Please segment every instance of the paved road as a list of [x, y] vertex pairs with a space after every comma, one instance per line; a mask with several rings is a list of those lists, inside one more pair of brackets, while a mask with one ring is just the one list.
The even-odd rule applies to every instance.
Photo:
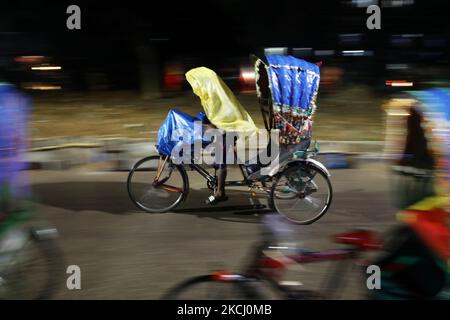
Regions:
[[[74, 291], [65, 290], [65, 279], [61, 279], [61, 287], [55, 298], [72, 299], [156, 299], [174, 284], [187, 277], [204, 273], [217, 268], [238, 269], [244, 261], [251, 245], [258, 237], [261, 227], [261, 215], [241, 215], [223, 209], [224, 205], [249, 204], [249, 194], [245, 188], [235, 188], [229, 191], [230, 201], [220, 207], [209, 208], [201, 204], [209, 193], [201, 179], [191, 173], [191, 195], [181, 208], [192, 210], [165, 214], [149, 214], [138, 211], [127, 197], [125, 181], [127, 173], [119, 172], [90, 172], [83, 170], [66, 171], [31, 171], [30, 175], [34, 192], [41, 199], [38, 207], [40, 216], [54, 224], [60, 232], [60, 243], [67, 265], [76, 264], [82, 268], [82, 290]], [[306, 246], [320, 249], [331, 246], [330, 235], [350, 228], [361, 227], [382, 231], [394, 224], [394, 210], [389, 206], [387, 172], [385, 166], [372, 164], [356, 169], [332, 170], [332, 181], [335, 191], [333, 205], [324, 218], [310, 226], [298, 226], [298, 239]], [[309, 286], [318, 286], [318, 281], [327, 271], [326, 266], [310, 266], [302, 270], [295, 268], [288, 274], [288, 279], [300, 281]], [[365, 282], [357, 271], [346, 274], [351, 283], [343, 293], [343, 297], [355, 298], [359, 296], [358, 285]], [[237, 177], [237, 170], [232, 170], [229, 178]], [[265, 202], [262, 194], [258, 201]]]

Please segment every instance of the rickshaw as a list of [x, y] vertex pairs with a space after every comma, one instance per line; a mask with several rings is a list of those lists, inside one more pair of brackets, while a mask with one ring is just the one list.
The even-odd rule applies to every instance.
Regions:
[[262, 163], [260, 153], [254, 158], [238, 164], [244, 179], [237, 181], [226, 181], [226, 186], [247, 186], [253, 191], [262, 191], [268, 194], [270, 210], [278, 212], [292, 222], [299, 224], [309, 224], [318, 220], [327, 212], [332, 200], [332, 189], [329, 170], [313, 157], [319, 152], [318, 143], [311, 143], [312, 125], [312, 117], [315, 112], [320, 73], [318, 65], [288, 55], [267, 55], [265, 61], [255, 56], [251, 57], [255, 70], [255, 79], [256, 91], [266, 129], [257, 128], [250, 116], [223, 81], [212, 70], [202, 67], [193, 69], [186, 74], [187, 79], [193, 88], [194, 93], [200, 98], [204, 111], [192, 116], [175, 109], [170, 110], [158, 133], [157, 155], [145, 157], [134, 164], [129, 173], [127, 183], [128, 193], [133, 203], [142, 210], [153, 213], [166, 212], [173, 209], [186, 199], [189, 189], [189, 179], [186, 169], [190, 169], [199, 173], [206, 181], [206, 186], [213, 191], [217, 188], [217, 175], [209, 172], [207, 168], [195, 162], [175, 159], [173, 151], [179, 141], [174, 141], [172, 134], [181, 128], [192, 134], [188, 138], [179, 139], [184, 143], [192, 146], [197, 143], [206, 148], [210, 142], [195, 130], [195, 121], [206, 124], [210, 121], [226, 129], [233, 123], [247, 133], [264, 130], [271, 137], [266, 144], [266, 155], [270, 153], [270, 163]]

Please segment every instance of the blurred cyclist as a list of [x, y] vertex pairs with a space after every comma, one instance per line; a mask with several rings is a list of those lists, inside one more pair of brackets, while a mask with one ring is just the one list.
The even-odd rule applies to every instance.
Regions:
[[7, 82], [5, 71], [0, 68], [0, 223], [5, 220], [8, 214], [18, 208], [19, 199], [27, 197], [28, 193], [26, 186], [21, 185], [21, 172], [24, 168], [25, 161], [24, 157], [26, 149], [27, 143], [26, 139], [27, 135], [26, 129], [27, 125], [28, 105], [28, 99], [21, 93], [17, 90], [15, 86]]
[[449, 213], [448, 183], [449, 176], [449, 120], [450, 90], [429, 90], [421, 92], [413, 92], [406, 98], [391, 100], [387, 107], [389, 131], [387, 141], [388, 152], [396, 158], [393, 168], [394, 192], [396, 207], [402, 210], [397, 216], [403, 225], [392, 233], [392, 238], [386, 241], [385, 255], [374, 263], [381, 268], [381, 290], [374, 290], [377, 298], [386, 299], [437, 298], [448, 284], [450, 260], [450, 237], [448, 221]]

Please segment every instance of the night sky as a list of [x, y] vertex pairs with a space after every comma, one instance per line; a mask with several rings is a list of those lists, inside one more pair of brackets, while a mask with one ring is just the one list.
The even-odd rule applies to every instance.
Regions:
[[[32, 1], [16, 0], [2, 4], [0, 15], [0, 32], [40, 32], [54, 42], [59, 41], [61, 48], [70, 52], [77, 48], [104, 45], [120, 46], [128, 42], [140, 43], [154, 39], [169, 39], [172, 46], [182, 51], [227, 50], [235, 51], [255, 46], [280, 45], [327, 47], [334, 44], [337, 33], [369, 32], [365, 26], [367, 15], [364, 8], [352, 8], [344, 4], [345, 1], [290, 1], [284, 0], [266, 1], [233, 0], [167, 1], [56, 1], [52, 4], [48, 1]], [[409, 7], [382, 9], [382, 31], [371, 31], [371, 37], [376, 38], [376, 33], [415, 33], [419, 32], [449, 34], [448, 11], [444, 6], [445, 1], [429, 0], [416, 1], [416, 5]], [[67, 15], [65, 10], [69, 4], [79, 4], [82, 12], [82, 31], [68, 31], [65, 26]]]
[[[143, 45], [153, 45], [164, 59], [192, 57], [203, 57], [220, 60], [236, 56], [245, 57], [268, 46], [309, 47], [316, 49], [356, 49], [375, 50], [378, 61], [385, 61], [396, 57], [398, 53], [389, 51], [389, 38], [394, 34], [419, 33], [441, 37], [446, 41], [446, 47], [442, 49], [444, 58], [449, 61], [450, 25], [445, 1], [431, 0], [416, 0], [413, 6], [397, 8], [382, 8], [382, 30], [367, 30], [366, 24], [367, 15], [364, 8], [355, 8], [345, 4], [350, 1], [327, 1], [321, 0], [299, 1], [277, 0], [269, 1], [229, 0], [170, 1], [56, 1], [52, 2], [39, 0], [33, 1], [17, 0], [3, 4], [0, 13], [0, 51], [3, 56], [43, 54], [55, 57], [68, 67], [88, 70], [95, 67], [117, 71], [137, 69], [137, 48]], [[66, 9], [72, 3], [81, 7], [81, 30], [67, 30], [66, 25]], [[363, 40], [354, 47], [350, 44], [339, 42], [339, 35], [345, 33], [363, 33]], [[413, 52], [401, 59], [414, 59]]]

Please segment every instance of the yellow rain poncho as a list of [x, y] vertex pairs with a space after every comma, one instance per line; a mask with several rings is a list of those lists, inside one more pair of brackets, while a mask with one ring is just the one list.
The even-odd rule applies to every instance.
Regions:
[[248, 113], [239, 102], [229, 88], [215, 72], [205, 67], [199, 67], [190, 70], [186, 74], [186, 78], [192, 87], [194, 92], [199, 98], [209, 121], [217, 127], [226, 131], [231, 132], [242, 133], [248, 135], [258, 132], [258, 128], [255, 126], [254, 122]]

